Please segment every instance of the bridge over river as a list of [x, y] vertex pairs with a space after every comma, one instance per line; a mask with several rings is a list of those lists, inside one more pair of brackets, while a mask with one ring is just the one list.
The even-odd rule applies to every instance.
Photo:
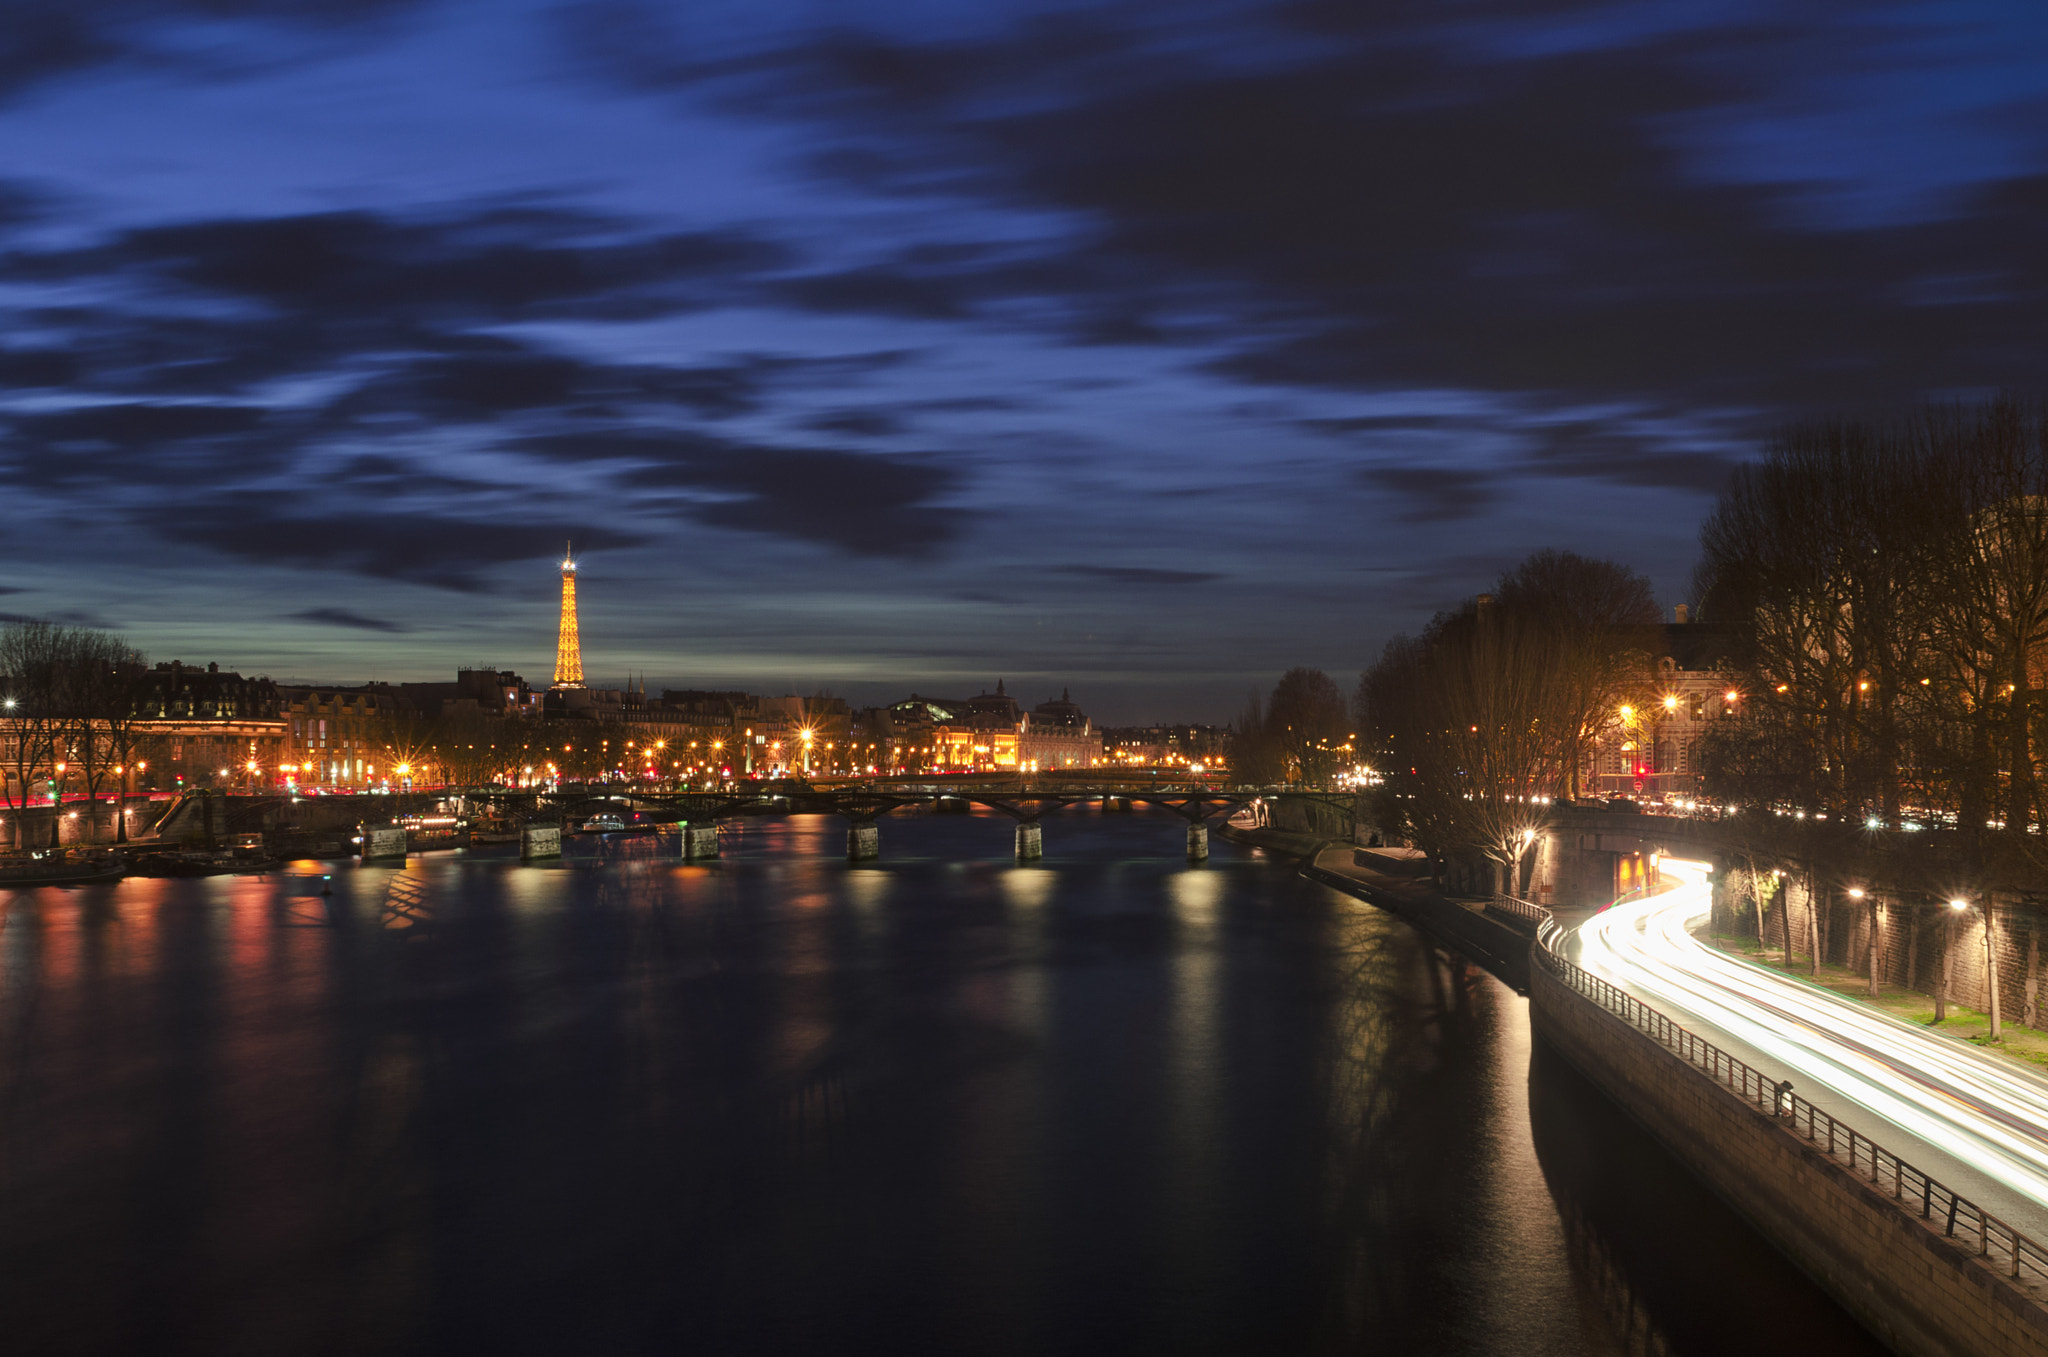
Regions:
[[968, 813], [980, 805], [1015, 820], [1018, 857], [1032, 860], [1043, 855], [1042, 816], [1076, 806], [1099, 805], [1103, 813], [1128, 812], [1135, 804], [1164, 808], [1188, 821], [1188, 855], [1200, 859], [1208, 855], [1208, 822], [1250, 808], [1309, 802], [1341, 813], [1348, 827], [1356, 812], [1352, 793], [1267, 787], [1223, 787], [1199, 778], [997, 774], [966, 777], [909, 777], [744, 783], [709, 789], [654, 789], [617, 785], [538, 789], [485, 788], [462, 792], [467, 800], [531, 822], [559, 816], [567, 829], [622, 808], [642, 817], [651, 815], [682, 824], [686, 856], [715, 856], [717, 822], [735, 816], [767, 814], [827, 814], [847, 819], [849, 857], [859, 861], [879, 856], [880, 821], [895, 812]]

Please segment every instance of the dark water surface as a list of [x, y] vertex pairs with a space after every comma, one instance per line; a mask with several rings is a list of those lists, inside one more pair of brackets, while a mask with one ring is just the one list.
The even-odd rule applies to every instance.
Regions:
[[[1862, 1336], [1571, 1073], [1544, 1078], [1534, 1130], [1524, 1001], [1373, 909], [1224, 843], [1202, 868], [1181, 860], [1182, 822], [1143, 814], [1048, 818], [1044, 864], [1014, 866], [1007, 819], [934, 817], [883, 822], [883, 863], [846, 865], [842, 821], [751, 821], [710, 868], [676, 864], [673, 840], [617, 839], [557, 867], [459, 853], [417, 858], [404, 870], [338, 868], [327, 900], [273, 875], [17, 893], [0, 909], [0, 1345], [19, 1353], [1609, 1353], [1662, 1341], [1678, 1352], [1717, 1351], [1713, 1315], [1791, 1315], [1797, 1351], [1856, 1351]], [[1750, 1323], [1749, 1352], [1773, 1352], [1772, 1323]]]

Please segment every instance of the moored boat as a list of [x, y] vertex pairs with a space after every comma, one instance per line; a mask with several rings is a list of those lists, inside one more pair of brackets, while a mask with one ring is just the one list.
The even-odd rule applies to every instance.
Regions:
[[54, 852], [45, 855], [0, 862], [0, 888], [30, 888], [44, 886], [71, 886], [117, 881], [130, 873], [128, 864], [118, 855], [77, 858]]

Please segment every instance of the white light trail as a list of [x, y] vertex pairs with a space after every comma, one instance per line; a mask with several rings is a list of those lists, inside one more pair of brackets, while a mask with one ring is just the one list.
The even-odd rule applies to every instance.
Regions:
[[[1883, 1117], [2038, 1204], [2048, 1205], [2048, 1084], [1965, 1046], [1914, 1030], [1909, 1024], [1704, 947], [1689, 931], [1709, 914], [1708, 864], [1665, 859], [1661, 870], [1681, 883], [1673, 890], [1606, 910], [1579, 928], [1581, 966], [1674, 1014], [1690, 1014], [1746, 1043], [1782, 1066], [1799, 1091], [1811, 1095], [1816, 1084]], [[1893, 1144], [1889, 1147], [1911, 1161], [1911, 1147]]]

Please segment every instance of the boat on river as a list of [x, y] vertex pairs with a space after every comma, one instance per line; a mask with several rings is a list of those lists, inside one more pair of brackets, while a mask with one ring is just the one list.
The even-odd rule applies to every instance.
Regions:
[[130, 873], [130, 867], [120, 855], [111, 853], [78, 858], [57, 850], [49, 853], [0, 861], [0, 889], [11, 888], [23, 889], [44, 886], [72, 886], [117, 881]]

